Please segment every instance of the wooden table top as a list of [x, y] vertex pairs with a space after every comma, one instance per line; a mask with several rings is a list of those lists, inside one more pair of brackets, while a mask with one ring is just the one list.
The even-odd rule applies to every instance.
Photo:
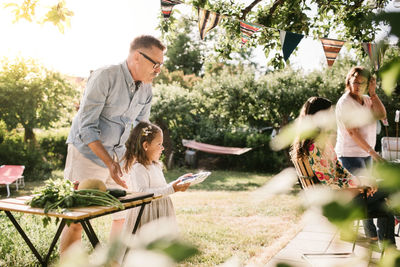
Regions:
[[[119, 209], [114, 207], [98, 206], [92, 206], [68, 209], [68, 211], [62, 213], [54, 212], [49, 212], [45, 214], [43, 209], [39, 208], [33, 208], [26, 204], [27, 201], [33, 198], [33, 196], [21, 196], [23, 197], [0, 199], [0, 210], [7, 211], [21, 212], [26, 213], [40, 215], [46, 215], [52, 217], [56, 217], [68, 219], [73, 220], [79, 220], [84, 219], [90, 217], [97, 216], [106, 213], [119, 211]], [[135, 207], [143, 203], [148, 203], [155, 199], [161, 198], [161, 196], [151, 196], [147, 193], [133, 193], [126, 196], [129, 197], [134, 197], [138, 200], [129, 201], [121, 204], [126, 208], [130, 208]]]

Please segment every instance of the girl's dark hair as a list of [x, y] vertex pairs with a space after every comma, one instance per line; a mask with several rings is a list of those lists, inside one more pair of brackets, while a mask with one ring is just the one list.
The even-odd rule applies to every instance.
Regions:
[[142, 143], [146, 142], [151, 143], [155, 138], [158, 133], [163, 131], [156, 125], [148, 122], [141, 121], [132, 129], [129, 137], [125, 145], [126, 147], [126, 151], [123, 160], [125, 160], [124, 167], [124, 171], [128, 172], [134, 163], [138, 162], [146, 166], [149, 163]]
[[345, 84], [345, 89], [349, 91], [350, 91], [351, 87], [350, 82], [351, 84], [352, 79], [353, 79], [359, 76], [366, 77], [364, 78], [370, 79], [371, 75], [371, 73], [369, 70], [362, 66], [356, 66], [352, 68], [351, 68], [346, 77]]
[[[319, 97], [310, 97], [305, 103], [300, 111], [299, 120], [309, 115], [313, 115], [320, 111], [329, 109], [332, 105], [331, 101], [325, 98]], [[290, 154], [296, 158], [303, 158], [309, 155], [308, 150], [310, 146], [314, 141], [313, 139], [301, 139], [298, 136], [292, 146]]]

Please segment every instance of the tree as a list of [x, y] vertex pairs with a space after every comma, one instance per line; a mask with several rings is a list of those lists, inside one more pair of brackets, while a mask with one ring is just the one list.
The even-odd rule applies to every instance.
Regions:
[[76, 92], [68, 82], [57, 72], [50, 71], [39, 65], [32, 60], [19, 59], [14, 63], [8, 62], [7, 60], [3, 60], [0, 72], [0, 117], [6, 124], [9, 130], [14, 129], [20, 125], [25, 129], [24, 142], [31, 140], [35, 142], [34, 128], [42, 128], [47, 129], [52, 126], [54, 122], [59, 122], [61, 118], [73, 110], [73, 99], [76, 94]]
[[203, 65], [203, 56], [201, 52], [199, 39], [189, 34], [194, 31], [192, 30], [194, 27], [194, 23], [187, 18], [183, 17], [177, 24], [175, 29], [173, 29], [174, 34], [170, 35], [167, 41], [168, 42], [168, 46], [166, 54], [166, 58], [165, 67], [171, 72], [178, 70], [182, 71], [186, 75], [192, 74], [199, 75]]
[[[284, 66], [282, 57], [277, 48], [280, 47], [280, 40], [277, 29], [283, 30], [306, 35], [311, 35], [315, 37], [331, 37], [346, 40], [351, 40], [353, 46], [359, 45], [360, 42], [368, 42], [374, 40], [380, 24], [367, 19], [376, 12], [383, 8], [388, 4], [388, 0], [371, 1], [367, 0], [347, 0], [335, 1], [313, 0], [293, 0], [289, 1], [281, 0], [268, 1], [254, 0], [246, 6], [238, 1], [218, 0], [213, 1], [201, 0], [191, 0], [186, 2], [192, 5], [196, 8], [199, 7], [216, 12], [229, 18], [221, 21], [217, 28], [221, 32], [215, 35], [217, 42], [215, 49], [223, 58], [230, 58], [231, 52], [236, 52], [240, 50], [240, 33], [239, 20], [243, 20], [265, 26], [256, 39], [254, 37], [246, 46], [252, 46], [259, 45], [263, 46], [267, 59], [273, 51], [271, 62], [276, 68], [280, 68]], [[206, 39], [212, 37], [207, 35]], [[172, 24], [176, 20], [172, 20]]]
[[52, 6], [46, 7], [49, 11], [41, 18], [38, 17], [36, 12], [37, 8], [42, 1], [38, 0], [23, 0], [21, 4], [13, 3], [6, 3], [3, 7], [11, 9], [11, 11], [15, 16], [14, 22], [19, 20], [24, 19], [30, 22], [35, 22], [41, 24], [48, 22], [54, 24], [63, 34], [65, 26], [70, 26], [70, 20], [74, 13], [66, 7], [66, 4], [64, 0], [57, 0], [57, 3]]

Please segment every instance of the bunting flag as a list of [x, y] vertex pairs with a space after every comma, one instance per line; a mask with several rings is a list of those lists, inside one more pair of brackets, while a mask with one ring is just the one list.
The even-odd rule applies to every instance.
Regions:
[[178, 4], [180, 4], [183, 2], [176, 0], [161, 0], [161, 9], [164, 19], [168, 19], [169, 18], [171, 13], [174, 6]]
[[289, 32], [282, 30], [280, 30], [280, 36], [282, 47], [283, 54], [284, 58], [284, 61], [287, 61], [291, 54], [298, 45], [304, 36], [305, 35]]
[[329, 67], [332, 66], [336, 58], [345, 42], [345, 41], [333, 39], [325, 38], [320, 38], [325, 54], [327, 61]]
[[198, 8], [199, 26], [200, 36], [203, 41], [204, 38], [206, 33], [212, 29], [217, 26], [221, 18], [221, 15], [215, 12], [214, 12], [200, 8]]
[[249, 40], [252, 35], [253, 34], [263, 27], [262, 25], [251, 23], [240, 20], [240, 26], [241, 36], [242, 46], [246, 44], [247, 40], [248, 42]]
[[381, 62], [384, 55], [384, 49], [377, 44], [375, 43], [362, 43], [362, 45], [365, 51], [368, 55], [370, 59], [372, 64], [374, 65], [375, 71], [378, 71], [380, 67]]

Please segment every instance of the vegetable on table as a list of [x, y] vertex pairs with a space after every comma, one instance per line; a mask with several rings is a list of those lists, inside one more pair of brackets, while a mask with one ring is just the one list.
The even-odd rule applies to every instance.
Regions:
[[80, 181], [78, 186], [78, 190], [85, 189], [96, 189], [105, 192], [106, 190], [106, 186], [103, 181], [102, 181], [98, 179], [86, 179], [82, 181]]
[[64, 179], [55, 180], [51, 180], [46, 181], [44, 186], [34, 191], [37, 195], [26, 203], [32, 207], [44, 208], [44, 213], [51, 211], [63, 212], [66, 209], [75, 207], [94, 206], [92, 205], [101, 206], [112, 206], [120, 209], [124, 209], [124, 207], [118, 199], [107, 192], [96, 189], [86, 189], [74, 190], [74, 185], [71, 181]]

